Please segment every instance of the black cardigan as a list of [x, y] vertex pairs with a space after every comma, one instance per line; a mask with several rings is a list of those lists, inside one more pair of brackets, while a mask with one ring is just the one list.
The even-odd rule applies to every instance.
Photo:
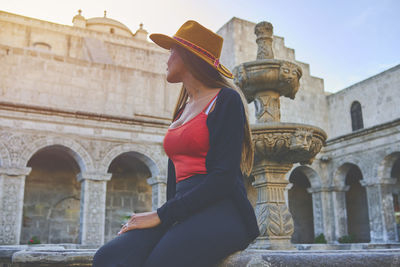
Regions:
[[209, 131], [209, 141], [210, 147], [206, 157], [206, 164], [207, 174], [202, 182], [191, 190], [180, 196], [175, 196], [176, 188], [176, 183], [175, 168], [171, 159], [168, 159], [167, 198], [167, 202], [157, 209], [157, 213], [163, 225], [170, 225], [183, 220], [201, 209], [213, 204], [215, 202], [226, 197], [231, 197], [236, 205], [246, 226], [248, 234], [248, 241], [246, 247], [260, 234], [254, 210], [247, 196], [240, 167], [242, 146], [244, 135], [245, 114], [242, 100], [238, 92], [230, 88], [222, 88], [219, 92], [214, 110], [209, 113], [207, 119], [207, 124]]

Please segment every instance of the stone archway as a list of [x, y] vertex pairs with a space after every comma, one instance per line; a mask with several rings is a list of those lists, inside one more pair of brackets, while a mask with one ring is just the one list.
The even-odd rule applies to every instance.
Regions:
[[129, 152], [137, 158], [144, 162], [149, 169], [151, 173], [151, 177], [159, 177], [162, 173], [166, 173], [167, 169], [167, 160], [160, 154], [162, 153], [160, 147], [156, 146], [152, 146], [137, 144], [126, 144], [115, 147], [108, 152], [102, 160], [99, 167], [99, 172], [106, 173], [112, 161], [121, 154]]
[[353, 242], [360, 243], [371, 242], [370, 232], [370, 228], [368, 207], [367, 196], [365, 188], [361, 184], [361, 180], [363, 180], [363, 176], [360, 169], [355, 165], [349, 164], [345, 166], [347, 170], [345, 178], [345, 185], [349, 186], [349, 190], [345, 193], [346, 203], [347, 225], [348, 234]]
[[152, 210], [152, 187], [147, 183], [147, 179], [153, 176], [150, 170], [152, 165], [148, 166], [147, 164], [149, 160], [144, 161], [145, 156], [136, 152], [131, 151], [120, 154], [111, 162], [107, 172], [112, 174], [111, 180], [107, 182], [106, 197], [105, 231], [105, 240], [106, 242], [114, 238], [121, 227], [121, 224], [127, 220], [133, 212], [138, 213], [150, 211]]
[[26, 178], [24, 191], [23, 221], [22, 225], [20, 243], [25, 245], [35, 235], [42, 243], [79, 243], [81, 185], [76, 178], [78, 173], [82, 171], [83, 160], [80, 158], [78, 153], [70, 148], [57, 144], [42, 147], [36, 151], [27, 162], [27, 166], [32, 169], [30, 173]]
[[398, 239], [399, 241], [400, 239], [400, 155], [398, 155], [397, 159], [394, 163], [391, 172], [391, 178], [395, 178], [396, 180], [396, 184], [394, 185], [392, 195], [393, 193], [393, 201], [395, 220], [397, 229]]
[[288, 192], [289, 210], [292, 215], [294, 223], [294, 232], [291, 239], [292, 243], [314, 243], [314, 225], [312, 195], [306, 191], [311, 185], [306, 175], [301, 171], [300, 167], [293, 170], [290, 175], [289, 180], [293, 185], [292, 187]]
[[[385, 203], [382, 211], [386, 222], [387, 222], [385, 229], [388, 234], [388, 239], [395, 240], [400, 240], [400, 152], [393, 152], [386, 156], [378, 168], [378, 172], [382, 189], [382, 196], [386, 201], [390, 201], [391, 197], [393, 205], [389, 205], [392, 203]], [[391, 224], [395, 224], [395, 227], [391, 227], [390, 223]], [[391, 215], [395, 215], [392, 217]]]
[[37, 140], [29, 144], [24, 150], [18, 160], [17, 164], [20, 166], [26, 166], [28, 162], [36, 152], [44, 148], [52, 146], [59, 146], [61, 150], [68, 154], [76, 161], [82, 173], [87, 170], [93, 170], [94, 168], [93, 160], [89, 154], [80, 144], [75, 141], [71, 139], [58, 137], [45, 137]]

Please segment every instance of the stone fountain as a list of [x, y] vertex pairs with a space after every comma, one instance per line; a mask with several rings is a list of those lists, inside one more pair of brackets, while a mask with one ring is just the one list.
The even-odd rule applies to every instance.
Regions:
[[244, 63], [234, 68], [235, 84], [240, 87], [249, 103], [255, 101], [257, 123], [251, 126], [253, 141], [255, 148], [255, 159], [252, 173], [254, 179], [253, 185], [257, 191], [257, 200], [255, 210], [261, 235], [248, 247], [256, 249], [294, 249], [290, 242], [294, 229], [293, 219], [285, 202], [284, 192], [289, 182], [285, 179], [285, 175], [292, 167], [294, 163], [311, 164], [314, 158], [320, 151], [327, 137], [326, 133], [321, 128], [303, 124], [280, 122], [280, 95], [294, 99], [299, 87], [299, 81], [303, 73], [299, 66], [291, 62], [275, 59], [272, 47], [273, 25], [268, 22], [259, 22], [255, 28], [256, 40], [258, 47], [257, 60]]

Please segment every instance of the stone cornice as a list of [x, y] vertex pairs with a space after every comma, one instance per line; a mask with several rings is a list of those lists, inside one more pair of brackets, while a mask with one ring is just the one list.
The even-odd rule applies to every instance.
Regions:
[[147, 117], [150, 119], [141, 118], [137, 118], [121, 116], [117, 116], [105, 114], [88, 112], [66, 110], [48, 107], [34, 106], [36, 105], [18, 104], [4, 101], [0, 101], [0, 110], [8, 110], [20, 112], [27, 112], [40, 114], [47, 115], [51, 115], [74, 118], [81, 119], [87, 119], [99, 121], [103, 121], [126, 124], [131, 125], [139, 125], [156, 127], [163, 128], [167, 127], [170, 121], [164, 118], [152, 117], [154, 116], [138, 115], [143, 117]]
[[330, 192], [339, 192], [348, 191], [350, 187], [351, 186], [345, 185], [347, 186], [327, 186], [325, 187], [307, 188], [307, 192], [310, 193]]
[[392, 120], [392, 121], [381, 124], [367, 128], [358, 130], [354, 132], [336, 137], [331, 139], [326, 140], [326, 146], [329, 146], [338, 143], [356, 138], [370, 134], [376, 132], [391, 128], [398, 126], [400, 126], [400, 118], [398, 119]]
[[147, 179], [147, 183], [150, 185], [154, 185], [159, 183], [163, 183], [166, 184], [167, 182], [167, 177], [163, 176], [154, 176], [156, 177], [151, 177]]
[[88, 172], [78, 173], [77, 178], [78, 182], [80, 182], [84, 180], [89, 180], [104, 181], [108, 181], [111, 179], [112, 175], [111, 173], [98, 173]]
[[30, 171], [31, 173], [31, 168], [29, 167], [24, 167], [20, 168], [16, 167], [0, 167], [0, 175], [17, 176], [24, 176], [29, 175]]
[[372, 181], [360, 180], [360, 184], [365, 187], [385, 185], [392, 185], [396, 184], [397, 180], [396, 178], [382, 178], [377, 181]]

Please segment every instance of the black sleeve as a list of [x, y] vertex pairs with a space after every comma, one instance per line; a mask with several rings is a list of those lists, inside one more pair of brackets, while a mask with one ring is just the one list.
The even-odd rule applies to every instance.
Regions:
[[222, 100], [220, 105], [216, 105], [214, 110], [208, 114], [207, 125], [209, 129], [210, 143], [210, 147], [206, 159], [206, 166], [208, 174], [201, 183], [191, 190], [180, 196], [176, 196], [169, 200], [157, 210], [160, 220], [164, 223], [172, 223], [183, 220], [192, 214], [229, 195], [233, 190], [240, 167], [242, 146], [244, 135], [244, 130], [245, 116], [243, 104], [239, 94], [234, 91], [225, 98], [217, 100]]
[[171, 159], [168, 159], [168, 166], [167, 185], [167, 201], [175, 196], [176, 192], [176, 179], [175, 168], [173, 163]]

